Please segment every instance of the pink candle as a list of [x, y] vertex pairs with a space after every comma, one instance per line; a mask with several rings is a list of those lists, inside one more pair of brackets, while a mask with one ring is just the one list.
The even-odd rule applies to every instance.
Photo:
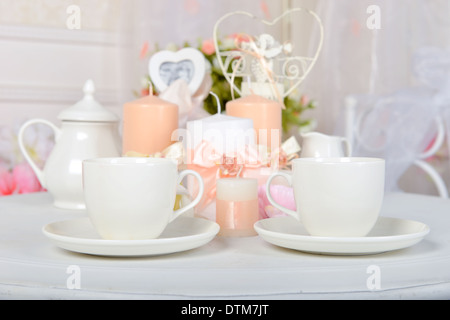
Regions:
[[167, 147], [173, 143], [172, 137], [172, 133], [178, 129], [178, 106], [152, 95], [150, 95], [125, 104], [123, 112], [123, 155], [136, 153], [148, 155], [163, 151]]
[[226, 103], [226, 111], [228, 115], [236, 117], [249, 118], [253, 120], [253, 125], [256, 132], [257, 140], [258, 144], [265, 145], [273, 149], [275, 149], [280, 146], [282, 131], [282, 106], [277, 102], [254, 94], [253, 94]]
[[239, 237], [240, 236], [250, 236], [257, 235], [253, 227], [254, 223], [258, 221], [259, 217], [258, 204], [258, 184], [256, 179], [238, 178], [223, 178], [216, 181], [216, 221], [221, 227], [219, 235]]

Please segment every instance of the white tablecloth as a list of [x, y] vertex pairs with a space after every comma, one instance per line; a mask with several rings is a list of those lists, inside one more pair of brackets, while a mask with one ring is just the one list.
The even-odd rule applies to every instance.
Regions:
[[[66, 251], [57, 247], [42, 234], [41, 228], [51, 222], [85, 216], [87, 213], [53, 208], [51, 196], [46, 193], [25, 195], [18, 195], [0, 198], [0, 298], [8, 299], [233, 299], [423, 299], [450, 298], [450, 201], [435, 197], [409, 194], [391, 194], [386, 196], [381, 215], [420, 221], [429, 225], [431, 231], [423, 241], [412, 247], [397, 251], [365, 256], [329, 256], [304, 253], [271, 245], [257, 236], [245, 238], [229, 238], [217, 237], [205, 246], [185, 252], [160, 256], [133, 258], [111, 258], [85, 255]], [[68, 284], [72, 265], [79, 269], [80, 288], [71, 288]], [[378, 288], [368, 287], [368, 280], [374, 267], [378, 270], [380, 282]]]

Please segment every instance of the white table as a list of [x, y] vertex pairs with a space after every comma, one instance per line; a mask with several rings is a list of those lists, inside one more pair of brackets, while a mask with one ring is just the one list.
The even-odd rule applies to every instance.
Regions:
[[[161, 256], [134, 258], [110, 258], [77, 254], [58, 248], [42, 234], [41, 227], [51, 222], [84, 216], [85, 212], [68, 211], [54, 208], [49, 193], [0, 197], [0, 298], [9, 299], [284, 299], [450, 299], [450, 201], [435, 197], [407, 194], [393, 194], [386, 196], [382, 212], [383, 216], [403, 218], [420, 221], [430, 226], [431, 231], [423, 241], [412, 247], [398, 251], [366, 256], [330, 256], [310, 254], [282, 248], [269, 244], [257, 236], [246, 238], [227, 238], [217, 237], [205, 246], [185, 252]], [[369, 288], [367, 282], [373, 270], [378, 270], [379, 288]], [[80, 288], [70, 288], [69, 277], [74, 274], [72, 268], [78, 268]]]

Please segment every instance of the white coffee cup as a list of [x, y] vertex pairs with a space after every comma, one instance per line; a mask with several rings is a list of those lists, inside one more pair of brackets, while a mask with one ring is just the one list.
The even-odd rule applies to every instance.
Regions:
[[[164, 230], [169, 223], [198, 204], [203, 194], [204, 187], [202, 178], [197, 172], [190, 170], [185, 170], [178, 173], [177, 163], [170, 159], [160, 158], [118, 157], [116, 158], [103, 158], [91, 159], [83, 161], [83, 177], [84, 195], [87, 211], [91, 221], [99, 234], [102, 238], [112, 240], [126, 240], [149, 239], [157, 238]], [[180, 209], [174, 211], [177, 189], [184, 177], [191, 174], [198, 180], [199, 186], [198, 194], [192, 202]]]
[[[292, 161], [292, 172], [277, 172], [271, 175], [267, 181], [266, 190], [268, 199], [273, 206], [300, 221], [308, 232], [313, 236], [346, 237], [362, 237], [368, 234], [377, 221], [384, 197], [385, 163], [384, 159], [355, 157], [341, 157], [339, 158], [300, 158]], [[276, 203], [270, 193], [271, 180], [277, 176], [284, 176], [293, 188], [296, 206], [296, 211], [290, 210]]]

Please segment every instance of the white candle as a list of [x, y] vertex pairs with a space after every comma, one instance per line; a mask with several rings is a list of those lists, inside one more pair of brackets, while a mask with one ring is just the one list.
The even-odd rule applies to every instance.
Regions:
[[193, 150], [203, 142], [206, 141], [211, 143], [218, 152], [223, 154], [236, 152], [247, 145], [252, 145], [256, 143], [256, 138], [252, 119], [246, 118], [234, 117], [220, 114], [221, 109], [218, 98], [215, 94], [211, 93], [216, 97], [218, 106], [218, 113], [214, 115], [201, 119], [187, 122], [187, 130], [188, 134], [187, 149]]
[[255, 222], [259, 220], [258, 199], [258, 184], [257, 179], [237, 178], [225, 178], [217, 180], [216, 185], [216, 221], [221, 227], [219, 234], [223, 236], [251, 236], [256, 235], [253, 226]]
[[[218, 97], [212, 92], [210, 93], [216, 97], [218, 109], [217, 114], [202, 119], [187, 122], [187, 133], [185, 145], [187, 152], [187, 167], [200, 173], [204, 181], [205, 191], [204, 196], [196, 208], [196, 214], [203, 217], [213, 220], [216, 213], [214, 203], [215, 199], [214, 192], [216, 185], [217, 173], [220, 165], [224, 164], [227, 158], [233, 159], [234, 162], [238, 159], [237, 155], [246, 149], [245, 148], [256, 144], [256, 138], [252, 119], [246, 118], [228, 116], [220, 114], [221, 109]], [[198, 185], [196, 180], [192, 177], [188, 177], [188, 189], [192, 196], [198, 193]], [[243, 158], [239, 158], [243, 165], [248, 159]]]
[[217, 180], [216, 198], [220, 200], [231, 201], [245, 201], [257, 199], [258, 196], [257, 191], [258, 184], [257, 183], [257, 179], [237, 178], [226, 178]]

